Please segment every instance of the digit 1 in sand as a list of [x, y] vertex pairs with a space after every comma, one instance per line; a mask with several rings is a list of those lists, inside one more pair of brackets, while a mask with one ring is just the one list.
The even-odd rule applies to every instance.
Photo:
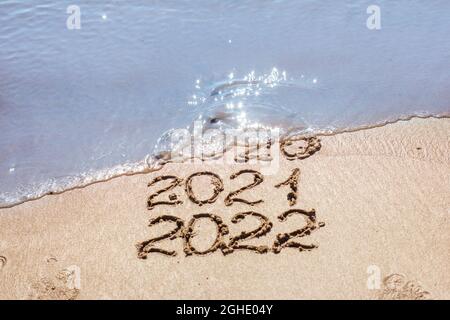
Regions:
[[289, 186], [291, 190], [292, 191], [287, 194], [287, 199], [289, 203], [290, 206], [294, 206], [296, 204], [298, 195], [298, 184], [300, 173], [300, 169], [298, 168], [294, 168], [296, 169], [293, 169], [292, 173], [287, 180], [276, 185], [275, 186], [276, 188], [280, 188], [282, 186], [289, 185]]

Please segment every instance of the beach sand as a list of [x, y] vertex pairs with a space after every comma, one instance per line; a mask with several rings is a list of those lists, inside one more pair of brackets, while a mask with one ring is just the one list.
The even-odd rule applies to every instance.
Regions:
[[[450, 119], [413, 119], [380, 127], [320, 137], [321, 149], [305, 159], [288, 159], [281, 154], [274, 173], [268, 175], [248, 172], [231, 179], [232, 174], [245, 170], [263, 171], [260, 164], [225, 164], [219, 160], [197, 163], [169, 163], [156, 172], [121, 177], [0, 210], [0, 299], [328, 299], [450, 299]], [[176, 180], [172, 178], [147, 186], [154, 178], [168, 175], [183, 179], [180, 185], [153, 198], [153, 202], [184, 202], [177, 205], [155, 205], [151, 211], [147, 209], [149, 196]], [[254, 230], [261, 225], [261, 237], [238, 242], [241, 232]], [[138, 244], [172, 231], [174, 240], [167, 239], [137, 248]], [[188, 198], [188, 193], [196, 201], [214, 197], [213, 188], [219, 189], [217, 198], [200, 206]], [[172, 221], [157, 223], [149, 228], [149, 219], [173, 215]], [[235, 196], [229, 193], [255, 181], [257, 185]], [[187, 177], [198, 172], [214, 173], [193, 177], [188, 184], [193, 190], [185, 190]], [[295, 173], [299, 174], [296, 202], [289, 194], [295, 186]], [[211, 247], [217, 233], [221, 233], [214, 252], [199, 254]], [[175, 257], [149, 250], [153, 247], [176, 252]], [[190, 225], [194, 215], [213, 213], [216, 221], [201, 215]], [[240, 245], [255, 245], [260, 252], [236, 247]], [[292, 173], [294, 178], [278, 188], [274, 186], [286, 180]], [[263, 202], [252, 205], [232, 199]], [[235, 215], [244, 212], [257, 212], [239, 216], [233, 219]], [[286, 233], [295, 232], [291, 240]], [[215, 222], [222, 221], [219, 228]]]

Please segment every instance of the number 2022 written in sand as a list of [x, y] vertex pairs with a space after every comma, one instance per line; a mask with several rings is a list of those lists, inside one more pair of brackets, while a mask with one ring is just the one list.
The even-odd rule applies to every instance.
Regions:
[[[271, 247], [264, 245], [255, 245], [243, 244], [242, 241], [268, 236], [274, 224], [264, 215], [253, 210], [237, 213], [231, 219], [232, 224], [237, 224], [245, 219], [255, 219], [259, 221], [259, 225], [256, 229], [249, 231], [244, 231], [237, 235], [230, 235], [229, 228], [220, 216], [212, 213], [205, 213], [195, 214], [187, 223], [181, 218], [171, 215], [163, 215], [153, 218], [149, 222], [149, 227], [165, 222], [173, 223], [173, 228], [169, 232], [136, 244], [138, 257], [145, 260], [150, 253], [158, 253], [170, 256], [177, 256], [177, 251], [163, 249], [155, 244], [161, 241], [168, 240], [183, 239], [183, 251], [186, 256], [197, 255], [205, 255], [220, 250], [224, 256], [239, 250], [248, 250], [262, 254], [270, 252], [278, 253], [285, 248], [295, 248], [299, 251], [307, 251], [317, 248], [317, 244], [304, 244], [293, 240], [310, 235], [314, 231], [326, 225], [317, 220], [315, 209], [309, 210], [291, 208], [277, 216], [279, 222], [283, 224], [291, 215], [301, 215], [306, 223], [302, 227], [290, 232], [277, 234]], [[160, 183], [165, 182], [165, 187], [157, 190], [148, 197], [147, 208], [151, 210], [158, 206], [176, 206], [184, 203], [175, 193], [170, 193], [166, 200], [157, 200], [157, 198], [163, 198], [162, 194], [170, 192], [176, 188], [183, 186], [187, 197], [190, 201], [199, 206], [215, 203], [221, 192], [225, 191], [221, 177], [213, 172], [201, 171], [191, 175], [185, 180], [173, 175], [165, 175], [154, 178], [147, 186], [155, 187]], [[231, 181], [237, 179], [241, 176], [248, 175], [253, 176], [253, 182], [227, 194], [224, 201], [225, 206], [231, 206], [236, 202], [240, 202], [253, 208], [264, 201], [260, 199], [255, 201], [246, 200], [242, 194], [264, 182], [263, 174], [255, 170], [245, 169], [234, 173], [230, 177]], [[216, 236], [212, 245], [207, 250], [199, 250], [193, 246], [192, 241], [195, 235], [195, 227], [198, 221], [205, 218], [216, 225]], [[298, 151], [293, 153], [285, 149], [291, 142], [283, 142], [280, 147], [283, 154], [288, 160], [304, 159], [310, 156], [320, 149], [320, 141], [315, 138], [302, 138], [307, 144]], [[295, 168], [287, 179], [275, 185], [275, 188], [285, 187], [289, 188], [286, 198], [290, 207], [295, 206], [297, 202], [300, 168]], [[193, 185], [195, 177], [209, 177], [213, 193], [208, 199], [201, 199], [193, 192]]]

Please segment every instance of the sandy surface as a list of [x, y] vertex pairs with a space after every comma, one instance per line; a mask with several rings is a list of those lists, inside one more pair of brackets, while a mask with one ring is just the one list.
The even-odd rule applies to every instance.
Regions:
[[[414, 119], [381, 127], [333, 136], [321, 137], [321, 149], [306, 159], [288, 160], [281, 155], [275, 171], [262, 176], [263, 181], [255, 187], [226, 199], [230, 193], [254, 181], [254, 175], [248, 172], [230, 180], [231, 175], [244, 169], [262, 171], [259, 164], [225, 164], [221, 161], [192, 164], [168, 164], [157, 172], [124, 177], [32, 201], [0, 211], [0, 299], [114, 299], [118, 298], [157, 299], [199, 298], [241, 299], [307, 299], [340, 298], [363, 299], [394, 298], [450, 298], [450, 119]], [[188, 198], [185, 188], [187, 178], [192, 174], [205, 171], [217, 174], [223, 186], [216, 199], [200, 206]], [[170, 183], [170, 179], [147, 186], [155, 177], [172, 175], [184, 180], [177, 187], [156, 197], [153, 201], [183, 201], [177, 205], [156, 205], [151, 211], [146, 208], [149, 196]], [[174, 234], [174, 240], [167, 239], [143, 247], [139, 259], [136, 245], [175, 229], [175, 222], [165, 222], [149, 227], [149, 220], [164, 215], [175, 216], [184, 227]], [[207, 199], [214, 195], [210, 176], [196, 176], [189, 181], [194, 199]], [[223, 221], [219, 231], [224, 234], [214, 252], [202, 255], [197, 253], [208, 249], [214, 241], [217, 233], [216, 223], [208, 218], [198, 218], [190, 230], [189, 224], [193, 216], [202, 213], [214, 214]], [[287, 196], [291, 189], [289, 184], [275, 188], [288, 177], [299, 168], [298, 199], [294, 205], [290, 206]], [[269, 231], [261, 237], [239, 242], [230, 239], [257, 228], [265, 220], [262, 232]], [[300, 248], [283, 246], [285, 234], [297, 230], [302, 235], [287, 241], [301, 244]], [[232, 219], [237, 213], [254, 211], [262, 215], [247, 215], [241, 222]], [[175, 257], [148, 250], [152, 247], [176, 251]], [[235, 201], [229, 206], [231, 197], [264, 202], [253, 205]], [[256, 245], [262, 253], [235, 247], [240, 245]], [[297, 209], [282, 222], [278, 216], [291, 209]], [[298, 209], [315, 212], [309, 218]], [[220, 190], [220, 181], [215, 186]]]

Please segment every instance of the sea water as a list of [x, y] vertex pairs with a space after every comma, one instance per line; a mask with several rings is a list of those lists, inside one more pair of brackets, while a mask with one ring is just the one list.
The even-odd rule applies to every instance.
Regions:
[[331, 1], [291, 0], [266, 1], [254, 0], [225, 1], [213, 0], [185, 1], [132, 1], [0, 0], [0, 206], [7, 206], [51, 192], [57, 192], [124, 173], [143, 170], [147, 159], [170, 148], [167, 138], [175, 128], [189, 128], [196, 119], [223, 129], [257, 125], [280, 128], [285, 132], [334, 132], [384, 123], [414, 116], [449, 116], [450, 107], [450, 1], [371, 0]]

